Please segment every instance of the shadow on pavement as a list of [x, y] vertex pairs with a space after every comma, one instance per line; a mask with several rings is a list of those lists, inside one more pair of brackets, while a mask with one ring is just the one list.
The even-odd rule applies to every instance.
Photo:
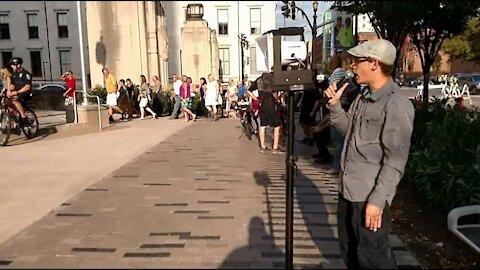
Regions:
[[229, 254], [218, 268], [221, 269], [244, 269], [248, 268], [261, 269], [259, 268], [268, 269], [275, 268], [271, 258], [261, 258], [264, 256], [268, 257], [274, 254], [276, 258], [284, 258], [283, 251], [275, 245], [273, 235], [270, 234], [265, 230], [263, 218], [256, 216], [250, 219], [248, 230], [249, 230], [249, 237], [248, 244], [242, 247], [236, 249]]
[[[321, 264], [306, 264], [301, 267], [305, 269], [315, 269], [324, 268], [331, 263], [331, 259], [341, 259], [336, 231], [337, 224], [336, 221], [337, 191], [335, 184], [335, 178], [331, 178], [325, 174], [314, 179], [308, 176], [298, 169], [295, 181], [295, 194], [297, 199], [299, 211], [305, 224], [305, 228], [308, 233], [309, 237], [324, 260]], [[313, 164], [312, 168], [318, 168], [318, 171], [312, 173], [317, 174], [322, 170]], [[319, 182], [318, 187], [315, 182]], [[303, 258], [308, 256], [299, 256]]]
[[[329, 267], [337, 268], [339, 258], [338, 242], [335, 231], [336, 224], [334, 219], [336, 208], [336, 196], [328, 194], [329, 190], [336, 190], [333, 186], [329, 184], [330, 179], [324, 181], [323, 176], [318, 180], [311, 179], [299, 169], [295, 184], [295, 195], [298, 206], [294, 208], [294, 254], [295, 268], [314, 269]], [[285, 268], [285, 188], [279, 191], [278, 186], [279, 180], [272, 179], [267, 171], [253, 172], [257, 185], [264, 187], [266, 207], [267, 222], [257, 216], [251, 219], [249, 225], [249, 239], [248, 244], [231, 252], [218, 268]], [[314, 181], [319, 181], [323, 192], [315, 185]], [[314, 168], [312, 173], [319, 173], [314, 171], [318, 168]], [[330, 262], [334, 258], [337, 263]], [[276, 188], [272, 190], [272, 185]]]
[[[266, 210], [268, 220], [266, 223], [260, 216], [256, 216], [250, 219], [248, 230], [249, 235], [248, 240], [248, 244], [233, 251], [227, 256], [219, 267], [220, 268], [260, 268], [269, 269], [283, 267], [284, 265], [284, 252], [275, 243], [275, 239], [272, 221], [272, 208], [268, 196], [268, 186], [271, 181], [267, 172], [262, 171], [260, 172], [254, 172], [254, 177], [257, 184], [264, 187], [266, 196], [265, 196], [267, 205]], [[265, 226], [268, 222], [268, 232]]]
[[51, 135], [57, 133], [57, 128], [54, 126], [49, 126], [47, 127], [39, 128], [37, 134], [34, 138], [30, 139], [26, 138], [22, 131], [20, 135], [16, 134], [11, 134], [9, 140], [8, 144], [5, 146], [16, 146], [21, 145], [28, 144], [39, 141], [46, 138]]

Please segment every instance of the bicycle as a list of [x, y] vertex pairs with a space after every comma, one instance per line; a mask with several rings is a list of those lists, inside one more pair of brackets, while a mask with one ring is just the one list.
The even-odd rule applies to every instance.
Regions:
[[249, 140], [251, 140], [253, 134], [257, 135], [258, 131], [257, 130], [253, 128], [252, 122], [253, 114], [252, 110], [250, 106], [250, 102], [246, 101], [238, 101], [236, 105], [235, 110], [239, 109], [238, 110], [240, 115], [240, 120], [242, 127], [242, 133], [239, 138], [239, 139], [245, 134]]
[[13, 103], [13, 97], [6, 97], [6, 91], [2, 91], [0, 94], [0, 146], [4, 146], [7, 145], [12, 130], [17, 130], [17, 134], [23, 132], [27, 139], [31, 139], [35, 137], [38, 131], [39, 124], [38, 119], [35, 113], [26, 103], [27, 102], [22, 103], [27, 117], [27, 123], [21, 123], [20, 115]]

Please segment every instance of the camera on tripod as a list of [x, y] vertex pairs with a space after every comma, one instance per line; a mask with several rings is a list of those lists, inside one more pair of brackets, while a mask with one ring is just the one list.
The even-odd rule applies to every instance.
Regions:
[[[265, 62], [257, 61], [257, 70], [264, 72], [260, 78], [263, 91], [300, 91], [318, 89], [319, 85], [317, 78], [317, 70], [308, 69], [307, 56], [307, 49], [304, 40], [304, 29], [300, 27], [290, 27], [286, 28], [281, 28], [267, 32], [256, 40], [257, 55], [263, 56]], [[282, 37], [295, 37], [299, 37], [299, 41], [282, 40]]]

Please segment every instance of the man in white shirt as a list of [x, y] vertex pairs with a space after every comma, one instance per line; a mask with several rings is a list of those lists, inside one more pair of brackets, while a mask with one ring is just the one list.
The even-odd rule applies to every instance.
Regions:
[[173, 83], [174, 95], [171, 96], [172, 102], [174, 101], [175, 102], [174, 106], [173, 111], [169, 119], [176, 119], [181, 105], [180, 88], [182, 84], [182, 82], [177, 74], [173, 74]]

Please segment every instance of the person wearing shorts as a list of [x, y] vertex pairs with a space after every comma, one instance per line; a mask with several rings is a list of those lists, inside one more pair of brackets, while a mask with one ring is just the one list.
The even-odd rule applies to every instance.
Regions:
[[121, 110], [117, 104], [117, 100], [119, 96], [119, 95], [116, 78], [111, 74], [107, 68], [102, 68], [102, 72], [105, 78], [105, 83], [107, 94], [106, 99], [106, 103], [109, 108], [108, 110], [109, 116], [109, 123], [113, 123], [114, 122], [113, 115], [113, 109], [114, 109], [122, 114], [123, 114], [123, 111]]
[[258, 88], [257, 81], [253, 83], [252, 82], [251, 91], [258, 90], [259, 98], [259, 105], [260, 127], [259, 131], [260, 145], [260, 152], [264, 153], [269, 151], [265, 144], [265, 130], [267, 126], [274, 128], [272, 154], [282, 154], [283, 152], [279, 147], [280, 130], [281, 126], [281, 121], [280, 117], [276, 112], [277, 101], [274, 93], [260, 89]]

